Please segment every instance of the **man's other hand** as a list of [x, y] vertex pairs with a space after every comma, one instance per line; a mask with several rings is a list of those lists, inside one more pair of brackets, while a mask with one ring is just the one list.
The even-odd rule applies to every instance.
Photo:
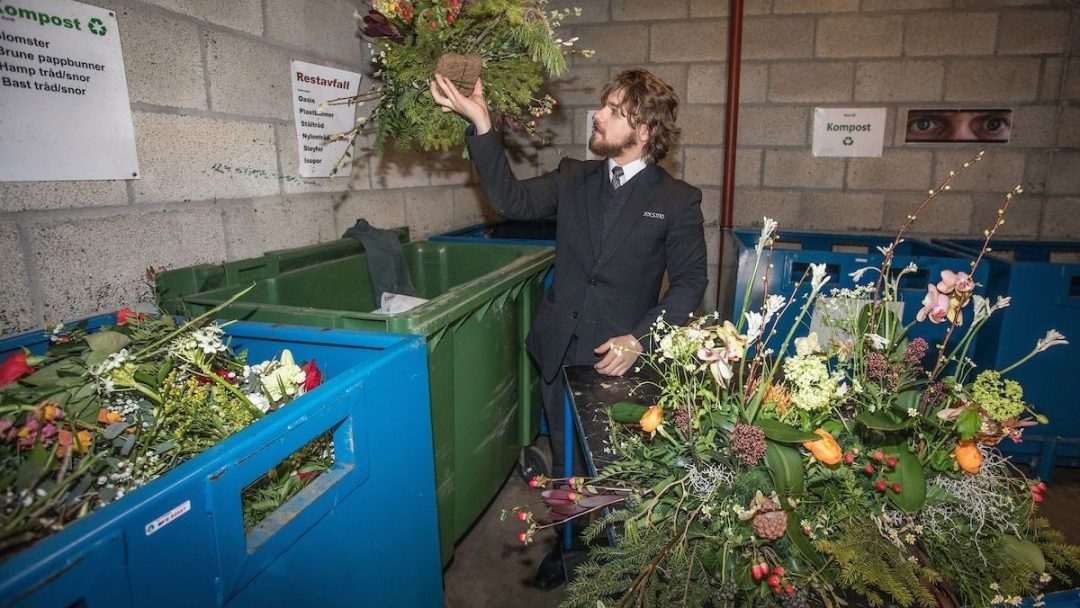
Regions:
[[636, 363], [641, 352], [641, 345], [634, 336], [628, 334], [611, 338], [594, 349], [594, 353], [604, 357], [593, 366], [601, 374], [612, 376], [622, 376]]

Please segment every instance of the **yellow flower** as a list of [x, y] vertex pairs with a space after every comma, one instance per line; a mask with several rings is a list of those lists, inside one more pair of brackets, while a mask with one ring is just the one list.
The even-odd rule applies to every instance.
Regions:
[[653, 433], [663, 422], [663, 409], [659, 406], [650, 406], [640, 419], [639, 423], [643, 431], [647, 433]]

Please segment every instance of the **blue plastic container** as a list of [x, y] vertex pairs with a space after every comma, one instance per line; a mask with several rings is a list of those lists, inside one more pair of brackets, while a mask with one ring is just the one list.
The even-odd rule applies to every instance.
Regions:
[[[1012, 296], [1011, 306], [995, 314], [982, 330], [974, 358], [982, 368], [1003, 369], [1025, 356], [1050, 329], [1056, 329], [1070, 340], [1070, 344], [1052, 347], [1006, 375], [1023, 385], [1025, 400], [1050, 418], [1049, 425], [1035, 427], [1024, 433], [1024, 441], [1018, 444], [1008, 441], [1002, 442], [999, 447], [1021, 459], [1038, 458], [1037, 474], [1047, 480], [1054, 464], [1080, 465], [1080, 419], [1076, 408], [1080, 394], [1080, 309], [1080, 242], [996, 241], [992, 241], [992, 252], [984, 259], [990, 270], [987, 292], [991, 297]], [[943, 240], [938, 243], [973, 256], [982, 245], [983, 240]]]
[[[771, 259], [773, 266], [768, 274], [767, 293], [788, 297], [795, 294], [800, 298], [811, 291], [809, 277], [796, 293], [795, 287], [811, 264], [824, 263], [831, 278], [823, 289], [825, 296], [833, 288], [855, 288], [857, 284], [850, 275], [861, 268], [870, 267], [880, 268], [884, 258], [877, 248], [889, 246], [895, 237], [806, 232], [784, 231], [778, 233]], [[904, 275], [900, 283], [899, 298], [903, 305], [902, 323], [911, 323], [922, 306], [928, 284], [939, 282], [941, 270], [970, 271], [971, 258], [960, 252], [915, 239], [905, 239], [898, 247], [892, 262], [893, 272], [898, 272], [912, 262], [918, 265], [918, 271]], [[760, 235], [760, 230], [734, 229], [732, 233], [736, 240], [739, 252], [737, 281], [732, 318], [740, 314], [745, 294], [754, 272], [755, 245]], [[923, 337], [932, 345], [940, 343], [945, 336], [948, 325], [925, 322], [912, 325], [908, 338]], [[798, 316], [799, 299], [781, 318], [776, 333], [767, 343], [767, 347], [778, 350]], [[750, 296], [749, 311], [760, 310], [766, 285], [761, 280], [767, 265], [764, 252]], [[794, 333], [797, 338], [810, 332], [811, 310], [803, 317], [803, 326]], [[990, 269], [981, 265], [975, 275], [976, 282], [986, 284]], [[877, 272], [867, 272], [862, 278], [862, 284], [876, 282]], [[954, 345], [963, 335], [961, 327], [949, 340]], [[965, 308], [965, 315], [970, 319], [971, 307]], [[787, 352], [794, 353], [793, 340]]]
[[478, 224], [429, 237], [430, 241], [439, 241], [512, 244], [519, 245], [523, 244], [554, 247], [556, 235], [556, 221], [552, 219], [530, 221], [520, 220], [501, 220], [493, 222]]
[[[422, 337], [237, 322], [226, 327], [234, 346], [248, 349], [251, 360], [264, 360], [290, 348], [297, 360], [316, 359], [327, 380], [322, 386], [128, 495], [39, 542], [0, 564], [0, 605], [53, 607], [206, 606], [443, 606], [425, 341]], [[241, 501], [243, 489], [296, 450], [326, 432], [333, 431], [335, 462], [329, 469], [249, 532], [244, 529]], [[46, 334], [38, 332], [0, 341], [0, 357], [21, 346], [41, 353], [48, 345]], [[91, 328], [115, 321], [110, 314], [88, 320]]]

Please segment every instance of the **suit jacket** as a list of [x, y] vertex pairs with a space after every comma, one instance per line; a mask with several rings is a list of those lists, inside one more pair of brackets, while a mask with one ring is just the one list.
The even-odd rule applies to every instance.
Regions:
[[[471, 135], [471, 126], [466, 141], [483, 189], [491, 206], [503, 215], [515, 219], [535, 219], [557, 214], [555, 277], [552, 287], [545, 293], [526, 344], [538, 362], [543, 376], [550, 383], [559, 371], [573, 336], [589, 351], [609, 338], [630, 333], [648, 346], [651, 326], [661, 314], [669, 323], [682, 325], [701, 302], [708, 281], [700, 190], [670, 176], [664, 169], [651, 163], [634, 178], [635, 187], [605, 241], [601, 243], [601, 201], [606, 178], [605, 162], [563, 159], [555, 171], [531, 179], [517, 180], [512, 173], [498, 133], [493, 129], [482, 136]], [[670, 285], [662, 301], [657, 302], [665, 271]], [[571, 361], [576, 365], [593, 361]]]

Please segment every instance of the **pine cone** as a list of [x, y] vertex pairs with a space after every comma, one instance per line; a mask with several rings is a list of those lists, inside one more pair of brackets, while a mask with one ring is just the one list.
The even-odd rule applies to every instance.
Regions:
[[771, 500], [766, 500], [762, 504], [757, 513], [753, 518], [751, 522], [755, 533], [760, 537], [767, 540], [774, 540], [779, 538], [786, 533], [787, 523], [787, 514], [781, 509], [779, 504]]

